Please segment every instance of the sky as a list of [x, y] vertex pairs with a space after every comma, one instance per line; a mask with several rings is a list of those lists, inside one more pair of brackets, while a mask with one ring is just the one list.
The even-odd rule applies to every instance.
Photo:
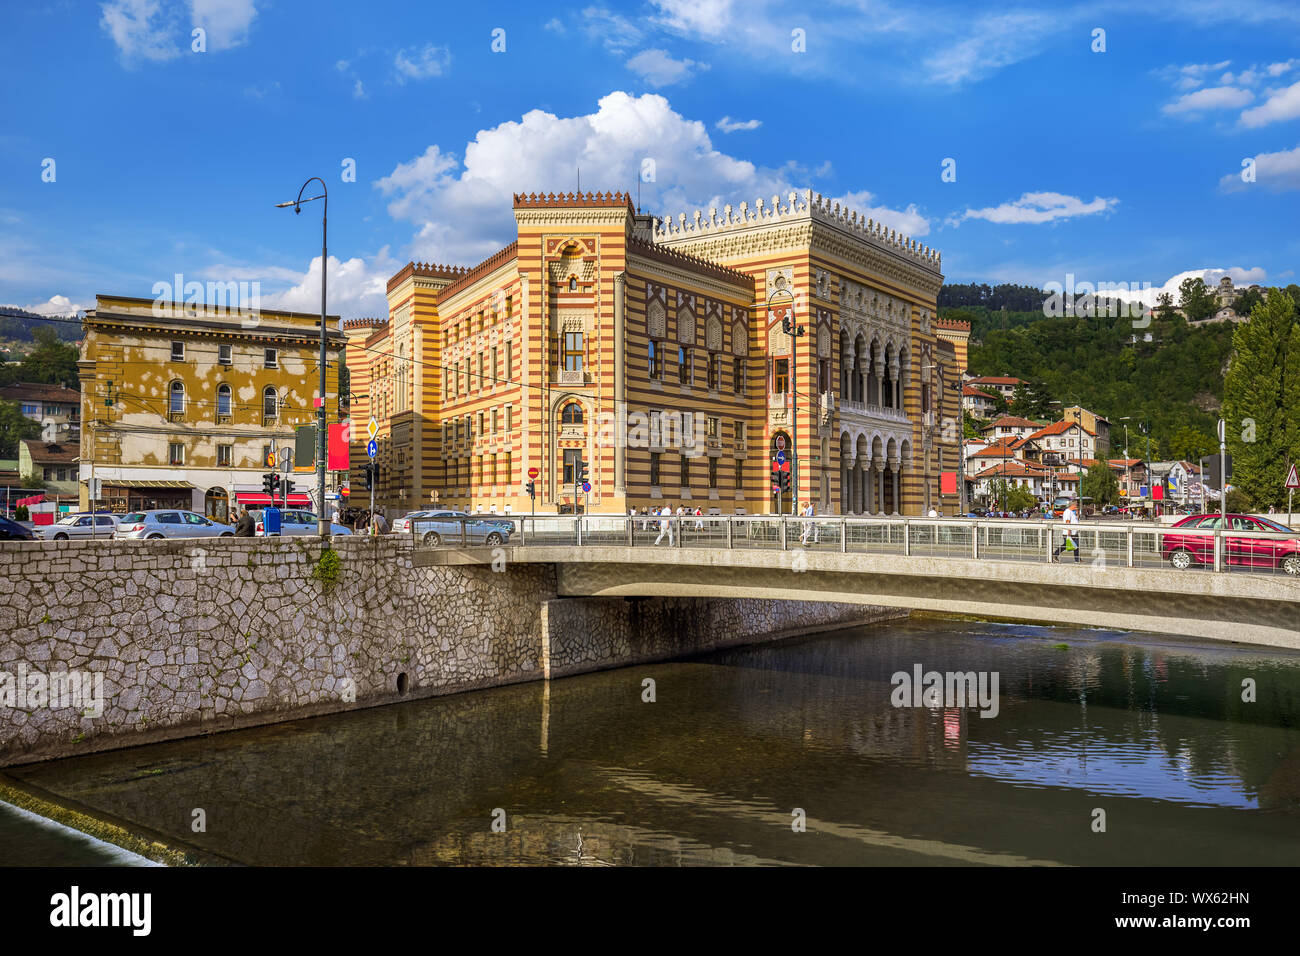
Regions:
[[1293, 283], [1300, 240], [1300, 3], [1060, 2], [1035, 7], [977, 2], [904, 3], [672, 0], [584, 5], [294, 2], [290, 0], [56, 0], [41, 4], [5, 4], [0, 36], [0, 303], [51, 313], [93, 307], [96, 293], [154, 297], [156, 283], [257, 282], [261, 308], [319, 309], [321, 202], [278, 210], [313, 175], [325, 180], [329, 198], [329, 311], [348, 317], [386, 314], [385, 281], [410, 259], [471, 266], [514, 239], [513, 192], [638, 190], [643, 209], [660, 217], [811, 189], [940, 250], [946, 282], [1150, 284], [1146, 302], [1190, 273], [1272, 285]]

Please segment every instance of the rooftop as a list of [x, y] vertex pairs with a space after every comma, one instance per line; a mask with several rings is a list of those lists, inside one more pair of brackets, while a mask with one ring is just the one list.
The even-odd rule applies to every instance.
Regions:
[[716, 207], [710, 207], [707, 215], [697, 208], [689, 219], [685, 212], [678, 213], [676, 221], [670, 216], [655, 220], [655, 238], [658, 243], [697, 239], [758, 226], [799, 220], [820, 222], [849, 233], [878, 247], [912, 259], [918, 264], [937, 272], [942, 268], [939, 252], [860, 214], [808, 188], [800, 192], [790, 191], [783, 205], [780, 195], [773, 195], [769, 204], [760, 196], [751, 212], [748, 202], [742, 202], [734, 210], [731, 204], [725, 205], [720, 216]]

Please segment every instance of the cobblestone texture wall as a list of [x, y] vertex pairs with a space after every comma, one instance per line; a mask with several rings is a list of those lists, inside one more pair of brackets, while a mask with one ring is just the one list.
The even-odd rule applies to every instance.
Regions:
[[[341, 563], [333, 583], [315, 577], [323, 550], [313, 539], [134, 542], [50, 542], [38, 546], [0, 544], [0, 765], [230, 729], [423, 696], [542, 678], [548, 648], [553, 676], [562, 676], [899, 613], [859, 606], [747, 600], [661, 599], [557, 599], [552, 566], [517, 564], [497, 573], [485, 566], [413, 567], [405, 541], [343, 537], [334, 544]], [[78, 708], [9, 700], [21, 671], [48, 673], [63, 671], [103, 673], [103, 713], [93, 718]]]

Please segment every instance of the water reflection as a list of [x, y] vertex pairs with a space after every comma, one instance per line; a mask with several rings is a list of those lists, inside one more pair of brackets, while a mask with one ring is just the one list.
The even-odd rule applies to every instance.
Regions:
[[[1280, 651], [1133, 641], [1125, 634], [956, 622], [918, 621], [828, 634], [686, 660], [429, 700], [18, 769], [14, 775], [222, 856], [249, 863], [334, 864], [772, 865], [843, 864], [1292, 864], [1300, 841], [1300, 655]], [[998, 671], [1001, 696], [997, 718], [983, 718], [975, 708], [890, 706], [891, 675], [917, 665], [940, 671]], [[194, 807], [206, 809], [209, 832], [192, 835], [187, 824]], [[1091, 810], [1107, 809], [1109, 832], [1091, 832]], [[1240, 700], [1244, 677], [1257, 681], [1258, 703]], [[656, 703], [641, 701], [642, 678], [656, 679]], [[493, 813], [505, 812], [506, 832], [492, 832]], [[806, 815], [806, 833], [791, 828], [795, 812]]]

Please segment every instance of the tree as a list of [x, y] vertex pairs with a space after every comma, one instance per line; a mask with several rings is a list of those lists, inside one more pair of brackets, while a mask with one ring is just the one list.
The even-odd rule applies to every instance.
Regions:
[[1283, 485], [1289, 463], [1300, 460], [1300, 325], [1296, 321], [1296, 303], [1284, 291], [1270, 290], [1265, 302], [1254, 309], [1249, 320], [1234, 329], [1232, 361], [1224, 383], [1224, 415], [1228, 448], [1233, 457], [1233, 482], [1258, 506], [1281, 505], [1285, 497]]
[[20, 380], [37, 383], [75, 385], [78, 380], [77, 363], [80, 357], [77, 347], [59, 339], [56, 333], [48, 328], [37, 328], [34, 333], [36, 344], [23, 360], [19, 368]]
[[0, 401], [0, 458], [12, 459], [18, 457], [19, 440], [35, 438], [42, 432], [40, 424], [23, 416], [18, 405], [7, 401]]
[[1217, 443], [1207, 435], [1188, 425], [1183, 425], [1177, 429], [1168, 442], [1171, 457], [1175, 460], [1181, 460], [1195, 462], [1217, 450]]
[[1019, 512], [1036, 509], [1038, 503], [1036, 497], [1028, 488], [1018, 485], [1010, 487], [1006, 495], [1006, 511]]
[[1005, 414], [1008, 410], [1009, 406], [1005, 397], [999, 390], [994, 387], [988, 386], [979, 386], [976, 390], [980, 391], [989, 396], [994, 400], [994, 415], [1000, 415]]
[[1188, 321], [1196, 321], [1213, 315], [1218, 309], [1218, 299], [1205, 284], [1201, 277], [1189, 277], [1180, 284], [1180, 307]]
[[1050, 394], [1046, 384], [1039, 379], [1014, 387], [1010, 408], [1011, 413], [1016, 416], [1031, 419], [1043, 419], [1055, 417]]
[[1081, 481], [1080, 496], [1092, 498], [1094, 507], [1118, 504], [1119, 490], [1118, 480], [1112, 468], [1105, 461], [1099, 461], [1088, 469]]
[[1241, 315], [1250, 315], [1253, 311], [1254, 307], [1264, 301], [1263, 297], [1260, 292], [1252, 288], [1248, 288], [1240, 293], [1237, 297], [1233, 305], [1234, 310]]

